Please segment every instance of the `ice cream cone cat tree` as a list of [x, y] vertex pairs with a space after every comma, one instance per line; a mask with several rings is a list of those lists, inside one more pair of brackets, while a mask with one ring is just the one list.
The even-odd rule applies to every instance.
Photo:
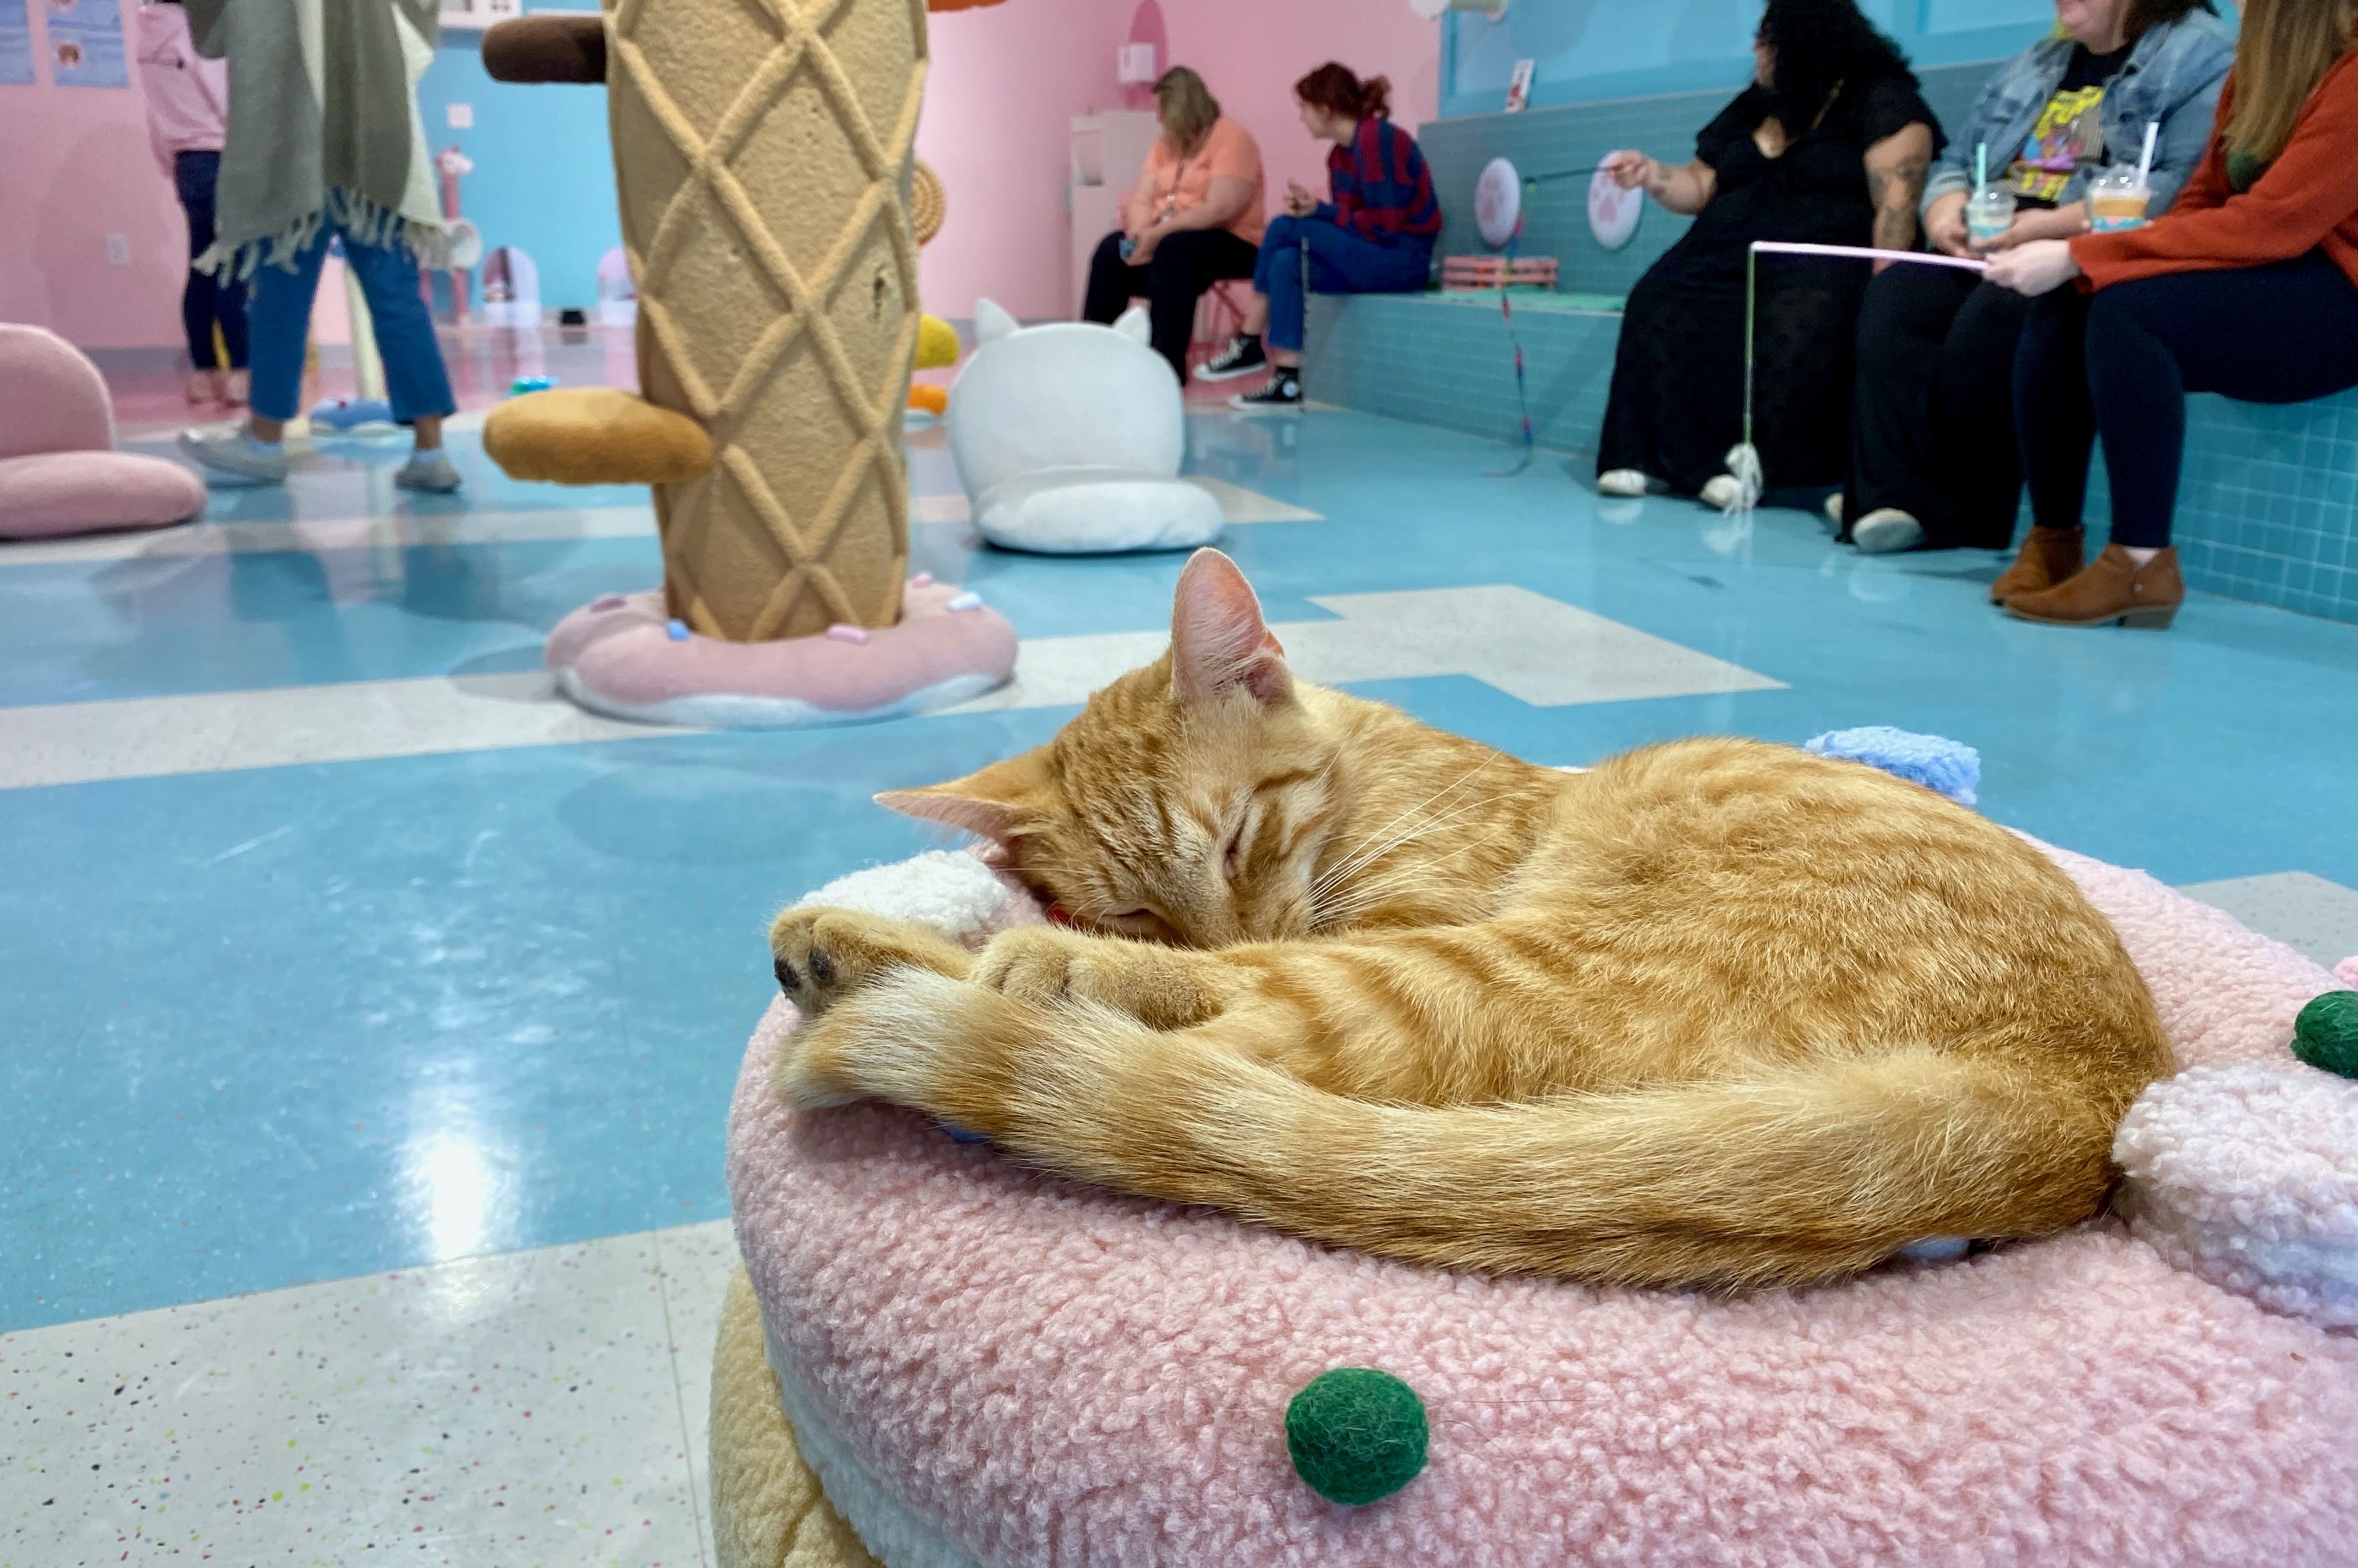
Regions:
[[587, 706], [629, 717], [713, 725], [841, 722], [944, 706], [1001, 685], [1013, 669], [1013, 628], [969, 594], [907, 574], [908, 498], [901, 426], [922, 332], [911, 200], [913, 146], [926, 69], [925, 11], [912, 0], [611, 0], [602, 16], [547, 14], [500, 24], [484, 38], [485, 69], [503, 81], [602, 82], [607, 87], [623, 239], [640, 297], [637, 349], [642, 394], [592, 387], [527, 394], [497, 408], [484, 426], [485, 450], [514, 478], [653, 485], [665, 573], [662, 595], [608, 596], [568, 618], [550, 637], [549, 661], [564, 688]]

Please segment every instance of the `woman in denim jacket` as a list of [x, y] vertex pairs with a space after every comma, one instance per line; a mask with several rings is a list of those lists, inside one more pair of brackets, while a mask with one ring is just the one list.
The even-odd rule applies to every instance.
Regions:
[[[2031, 241], [2086, 232], [2085, 186], [2106, 165], [2136, 162], [2148, 122], [2160, 124], [2147, 211], [2158, 217], [2201, 159], [2235, 41], [2206, 0], [2056, 0], [2058, 30], [2006, 64], [1985, 88], [1928, 178], [1922, 210], [1930, 246], [1954, 255], [1992, 254]], [[2022, 480], [2012, 417], [2011, 369], [2029, 300], [1952, 268], [1895, 265], [1876, 276], [1860, 308], [1849, 480], [1834, 508], [1849, 539], [1867, 553], [1960, 545], [2004, 549], [2011, 539]], [[2008, 230], [1985, 244], [1970, 243], [1964, 221], [1978, 146], [1986, 146], [1990, 182], [2014, 194], [2017, 216]]]

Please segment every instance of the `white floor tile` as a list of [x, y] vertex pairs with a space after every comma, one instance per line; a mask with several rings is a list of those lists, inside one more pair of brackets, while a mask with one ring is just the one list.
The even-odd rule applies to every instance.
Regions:
[[[594, 717], [557, 696], [547, 674], [534, 671], [460, 677], [430, 677], [0, 708], [0, 789], [297, 764], [653, 737], [682, 731]], [[1340, 619], [1275, 625], [1298, 675], [1322, 684], [1449, 675], [1468, 675], [1535, 707], [1779, 688], [1781, 682], [1520, 588], [1496, 586], [1313, 598]], [[1076, 705], [1115, 676], [1156, 658], [1167, 639], [1161, 630], [1026, 640], [1011, 685], [947, 712], [984, 712]]]
[[655, 525], [652, 504], [630, 506], [423, 514], [398, 514], [369, 517], [227, 523], [196, 522], [159, 531], [0, 546], [0, 567], [290, 551], [312, 552], [442, 545], [471, 545], [654, 535]]
[[[0, 1563], [34, 1565], [159, 1562], [351, 1563], [398, 1552], [404, 1560], [492, 1568], [600, 1564], [675, 1568], [707, 1563], [677, 1368], [709, 1357], [710, 1327], [696, 1313], [718, 1314], [710, 1243], [692, 1237], [666, 1248], [644, 1234], [25, 1332], [0, 1341]], [[657, 1260], [676, 1256], [686, 1276], [668, 1290]]]
[[2309, 872], [2287, 872], [2193, 884], [2180, 890], [2192, 897], [2225, 911], [2249, 928], [2289, 945], [2327, 968], [2358, 953], [2358, 892]]

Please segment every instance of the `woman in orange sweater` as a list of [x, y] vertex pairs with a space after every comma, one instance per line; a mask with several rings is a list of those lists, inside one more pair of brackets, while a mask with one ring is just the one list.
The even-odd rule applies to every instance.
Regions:
[[[2014, 566], [1993, 585], [1992, 598], [2017, 618], [2057, 624], [2167, 627], [2184, 596], [2169, 532], [2177, 497], [2189, 390], [2265, 403], [2304, 402], [2358, 385], [2358, 61], [2354, 0], [2244, 0], [2235, 64], [2223, 92], [2209, 152], [2168, 214], [2138, 229], [2027, 243], [1994, 261], [1987, 279], [2039, 299], [2016, 356], [2015, 412], [2036, 524]], [[2092, 445], [2102, 434], [2113, 504], [2111, 540], [2084, 570], [2081, 517]]]

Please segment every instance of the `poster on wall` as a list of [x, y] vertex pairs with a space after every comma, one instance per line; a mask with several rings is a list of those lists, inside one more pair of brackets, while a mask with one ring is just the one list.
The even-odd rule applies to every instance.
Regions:
[[27, 0], [0, 0], [0, 85], [30, 85], [36, 81]]
[[1520, 113], [1527, 107], [1537, 62], [1532, 59], [1522, 59], [1516, 62], [1508, 89], [1504, 110], [1508, 114]]
[[59, 86], [128, 88], [130, 81], [120, 0], [46, 0], [49, 51], [53, 81]]

